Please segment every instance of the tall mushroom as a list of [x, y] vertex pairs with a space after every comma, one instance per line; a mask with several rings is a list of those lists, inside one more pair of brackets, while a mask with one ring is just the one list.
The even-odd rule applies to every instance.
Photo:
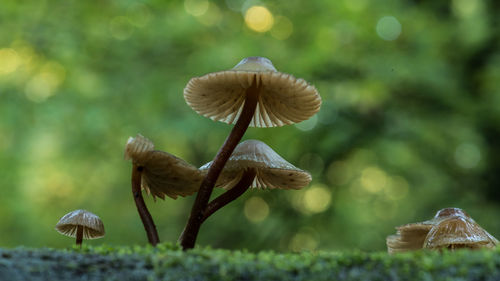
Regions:
[[[281, 189], [300, 189], [308, 185], [313, 177], [307, 172], [299, 169], [285, 160], [266, 144], [257, 140], [247, 140], [238, 144], [225, 166], [215, 185], [229, 190], [227, 191], [209, 203], [204, 214], [203, 220], [205, 220], [216, 211], [240, 196], [250, 187], [258, 188]], [[212, 163], [211, 161], [200, 168], [201, 172], [206, 172]]]
[[217, 121], [235, 124], [231, 132], [215, 157], [200, 187], [181, 241], [184, 250], [193, 248], [203, 219], [203, 214], [217, 179], [229, 157], [249, 126], [262, 127], [273, 127], [291, 124], [306, 120], [318, 112], [321, 104], [321, 99], [315, 87], [303, 80], [277, 71], [269, 59], [261, 57], [247, 57], [230, 70], [212, 73], [191, 79], [184, 90], [184, 96], [187, 103], [198, 113]]
[[148, 241], [154, 246], [159, 242], [158, 234], [151, 215], [146, 206], [140, 190], [143, 189], [154, 198], [159, 197], [165, 200], [165, 195], [174, 199], [180, 196], [186, 196], [194, 194], [198, 189], [203, 178], [202, 174], [198, 169], [179, 158], [166, 152], [154, 150], [154, 144], [148, 139], [138, 134], [135, 138], [130, 137], [125, 148], [125, 159], [133, 161], [132, 176], [132, 191], [136, 205], [138, 211], [146, 231], [148, 237]]
[[56, 225], [55, 229], [60, 233], [67, 236], [76, 238], [76, 245], [81, 245], [83, 239], [95, 239], [103, 237], [105, 234], [104, 226], [100, 218], [96, 215], [88, 211], [79, 209], [71, 212], [63, 216]]

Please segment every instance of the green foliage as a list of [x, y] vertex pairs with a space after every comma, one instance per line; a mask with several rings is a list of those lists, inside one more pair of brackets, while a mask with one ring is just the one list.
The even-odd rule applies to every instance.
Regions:
[[[52, 228], [61, 216], [74, 209], [87, 209], [102, 217], [107, 231], [105, 239], [83, 243], [146, 244], [145, 235], [130, 192], [130, 164], [122, 159], [126, 138], [140, 133], [154, 141], [156, 146], [199, 166], [211, 160], [232, 127], [197, 115], [185, 103], [181, 92], [191, 77], [230, 68], [244, 57], [258, 55], [270, 58], [278, 70], [306, 79], [317, 87], [323, 99], [322, 109], [317, 116], [298, 125], [264, 129], [251, 128], [243, 138], [259, 138], [296, 166], [310, 171], [314, 178], [312, 186], [299, 191], [252, 190], [210, 218], [200, 230], [199, 244], [226, 248], [271, 249], [280, 251], [361, 249], [384, 250], [384, 237], [394, 232], [394, 226], [431, 218], [438, 209], [452, 206], [462, 208], [494, 236], [500, 235], [500, 225], [496, 214], [500, 213], [500, 55], [499, 2], [495, 0], [413, 1], [387, 0], [289, 1], [196, 0], [174, 1], [24, 1], [2, 0], [0, 11], [0, 246], [66, 247], [74, 241], [56, 233]], [[154, 202], [147, 198], [162, 241], [176, 241], [184, 226], [193, 201], [193, 197]], [[268, 32], [255, 32], [245, 22], [245, 9], [258, 4], [266, 7], [274, 17], [274, 24]]]
[[298, 254], [287, 253], [234, 251], [197, 248], [188, 252], [182, 252], [179, 247], [161, 243], [158, 248], [146, 247], [112, 247], [108, 246], [76, 248], [65, 250], [19, 248], [10, 250], [0, 248], [0, 278], [8, 280], [212, 280], [360, 280], [496, 280], [500, 277], [500, 250], [469, 251], [467, 250], [435, 252], [426, 252], [422, 251], [395, 255], [391, 256], [385, 253], [347, 252], [305, 252]]

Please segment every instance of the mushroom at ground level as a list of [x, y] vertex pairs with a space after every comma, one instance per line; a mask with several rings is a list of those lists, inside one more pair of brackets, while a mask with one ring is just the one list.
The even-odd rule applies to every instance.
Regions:
[[446, 208], [438, 211], [433, 219], [422, 222], [408, 224], [397, 227], [397, 234], [388, 236], [386, 241], [389, 253], [394, 253], [422, 249], [422, 248], [431, 249], [439, 249], [446, 248], [450, 249], [465, 248], [473, 249], [484, 248], [493, 248], [498, 244], [498, 240], [481, 227], [465, 212], [458, 208]]
[[105, 234], [104, 226], [100, 218], [96, 215], [88, 211], [79, 209], [71, 212], [63, 216], [56, 225], [55, 229], [60, 233], [67, 236], [72, 237], [76, 237], [76, 244], [81, 246], [83, 239], [95, 239], [103, 237]]

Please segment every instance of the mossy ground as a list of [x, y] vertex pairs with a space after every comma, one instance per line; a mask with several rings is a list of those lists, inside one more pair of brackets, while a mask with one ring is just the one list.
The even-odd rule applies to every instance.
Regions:
[[18, 248], [12, 249], [0, 249], [0, 280], [262, 280], [440, 280], [500, 280], [500, 250], [426, 252], [420, 251], [392, 256], [382, 252], [370, 253], [358, 251], [346, 252], [320, 252], [284, 253], [265, 252], [253, 253], [245, 251], [216, 250], [208, 248], [198, 248], [188, 252], [181, 251], [178, 247], [167, 244], [160, 244], [157, 248], [147, 247], [109, 247], [109, 246], [74, 248], [66, 250]]

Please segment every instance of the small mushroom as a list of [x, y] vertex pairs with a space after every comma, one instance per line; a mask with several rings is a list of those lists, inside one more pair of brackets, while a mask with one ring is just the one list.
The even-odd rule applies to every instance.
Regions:
[[475, 249], [480, 248], [493, 248], [498, 244], [498, 240], [491, 235], [477, 224], [467, 213], [458, 208], [446, 208], [438, 211], [433, 219], [423, 222], [407, 224], [402, 226], [397, 227], [397, 234], [388, 236], [386, 241], [389, 253], [402, 252], [421, 249], [439, 249], [446, 248], [450, 249], [465, 248]]
[[88, 211], [79, 209], [71, 212], [63, 216], [56, 225], [55, 229], [60, 233], [67, 236], [76, 238], [76, 244], [81, 246], [83, 239], [95, 239], [103, 237], [105, 234], [104, 226], [100, 218], [96, 215]]
[[127, 142], [125, 150], [125, 159], [132, 160], [133, 164], [132, 173], [132, 191], [135, 203], [148, 237], [148, 241], [154, 246], [159, 242], [158, 234], [152, 217], [147, 208], [141, 193], [141, 188], [153, 196], [154, 200], [157, 196], [165, 200], [165, 195], [175, 199], [179, 196], [184, 196], [191, 195], [197, 191], [203, 178], [202, 174], [198, 169], [179, 158], [166, 152], [154, 150], [154, 144], [148, 139], [139, 134], [134, 138], [130, 137]]
[[[234, 200], [246, 191], [250, 187], [258, 188], [281, 189], [299, 189], [308, 185], [312, 179], [311, 175], [307, 172], [300, 169], [289, 163], [263, 142], [256, 140], [246, 140], [238, 145], [227, 162], [215, 186], [228, 189], [227, 193], [238, 192], [233, 195], [228, 202], [228, 198], [222, 202], [218, 202], [219, 197], [209, 203], [206, 211], [204, 215], [205, 219], [217, 210]], [[243, 179], [250, 173], [254, 175], [251, 181], [246, 180], [247, 182], [246, 186], [240, 186]], [[209, 168], [212, 162], [209, 162], [200, 168], [201, 172], [206, 172]], [[233, 191], [237, 189], [240, 191]]]
[[291, 75], [279, 72], [275, 68], [269, 59], [261, 57], [248, 57], [239, 62], [233, 69], [209, 74], [199, 77], [191, 78], [184, 90], [184, 97], [188, 105], [198, 113], [214, 120], [235, 124], [231, 132], [215, 157], [201, 185], [191, 212], [181, 244], [184, 250], [193, 248], [201, 223], [202, 214], [207, 205], [214, 186], [220, 173], [231, 154], [249, 126], [262, 127], [270, 127], [281, 126], [306, 120], [320, 110], [321, 100], [316, 88], [302, 79], [297, 79]]

